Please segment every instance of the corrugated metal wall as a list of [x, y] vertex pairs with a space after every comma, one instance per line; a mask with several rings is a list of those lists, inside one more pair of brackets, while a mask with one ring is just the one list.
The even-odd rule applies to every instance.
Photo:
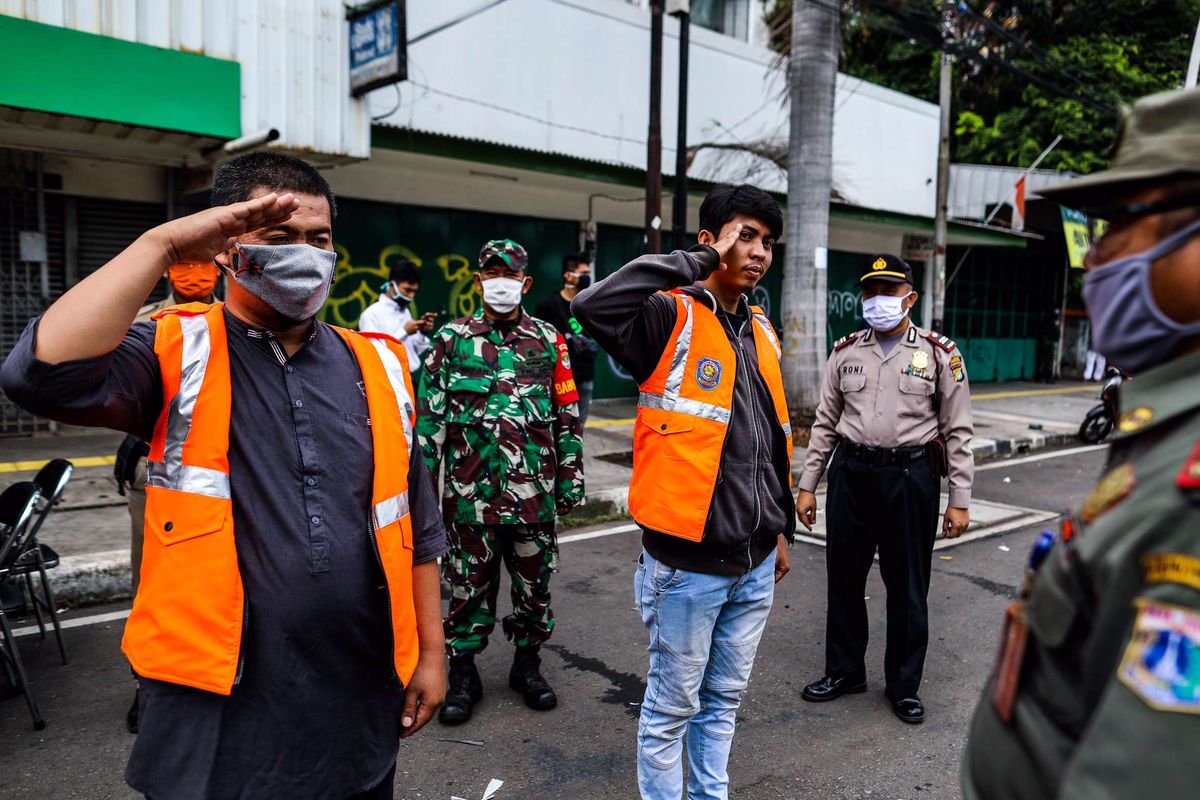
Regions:
[[340, 0], [0, 0], [0, 14], [150, 45], [239, 61], [242, 66], [242, 119], [243, 135], [274, 127], [282, 136], [273, 146], [363, 159], [369, 156], [370, 118], [365, 102], [349, 97], [348, 46], [344, 5]]

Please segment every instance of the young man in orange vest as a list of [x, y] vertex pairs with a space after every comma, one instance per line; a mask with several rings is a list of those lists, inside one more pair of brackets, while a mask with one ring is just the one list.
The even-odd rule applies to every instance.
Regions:
[[[275, 153], [254, 153], [231, 160], [215, 173], [212, 209], [159, 225], [64, 295], [30, 325], [0, 372], [2, 389], [29, 410], [64, 421], [120, 429], [149, 441], [145, 542], [139, 590], [125, 630], [123, 649], [141, 680], [139, 732], [125, 775], [130, 786], [149, 797], [179, 800], [227, 797], [392, 798], [399, 738], [413, 734], [429, 720], [446, 694], [436, 557], [448, 548], [437, 499], [412, 436], [415, 405], [404, 346], [394, 340], [335, 328], [314, 319], [332, 283], [334, 196], [322, 174], [301, 160]], [[229, 276], [228, 304], [185, 304], [164, 310], [150, 322], [130, 325], [167, 264], [190, 260], [215, 261]]]
[[642, 256], [575, 297], [571, 310], [590, 335], [630, 373], [640, 385], [629, 509], [643, 529], [643, 551], [634, 580], [636, 604], [650, 635], [650, 665], [638, 733], [638, 784], [643, 800], [679, 800], [683, 792], [682, 755], [686, 733], [689, 769], [687, 798], [727, 798], [727, 765], [736, 717], [778, 581], [790, 570], [786, 546], [796, 528], [790, 489], [791, 434], [782, 385], [779, 342], [763, 310], [746, 301], [772, 264], [772, 247], [783, 227], [779, 205], [763, 190], [745, 185], [715, 187], [701, 205], [699, 243], [688, 251]]

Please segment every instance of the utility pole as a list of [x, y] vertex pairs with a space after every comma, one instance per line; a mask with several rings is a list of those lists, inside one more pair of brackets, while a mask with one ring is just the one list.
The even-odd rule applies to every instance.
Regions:
[[941, 10], [942, 49], [940, 59], [939, 84], [940, 129], [937, 171], [933, 269], [934, 275], [933, 319], [932, 326], [934, 330], [943, 331], [945, 310], [948, 200], [950, 165], [950, 124], [953, 58], [948, 48], [953, 38], [955, 7], [954, 0], [943, 0]]
[[838, 5], [810, 0], [793, 0], [789, 70], [789, 113], [787, 237], [782, 285], [783, 381], [792, 422], [799, 428], [810, 428], [815, 416], [827, 353], [827, 257], [832, 171], [832, 140], [840, 26]]
[[645, 219], [645, 253], [661, 253], [661, 205], [662, 197], [661, 174], [661, 106], [663, 22], [664, 0], [650, 0], [651, 22], [650, 89], [649, 125], [647, 143], [647, 165]]
[[690, 0], [671, 0], [671, 14], [679, 19], [679, 44], [678, 67], [679, 71], [675, 181], [673, 204], [673, 245], [675, 249], [687, 249], [688, 180], [687, 175], [687, 116], [689, 76], [688, 67], [690, 25]]

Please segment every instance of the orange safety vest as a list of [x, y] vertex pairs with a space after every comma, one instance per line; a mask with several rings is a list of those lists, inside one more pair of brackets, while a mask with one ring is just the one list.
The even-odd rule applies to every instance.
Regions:
[[[678, 312], [672, 334], [652, 375], [641, 384], [634, 438], [634, 469], [629, 492], [629, 512], [645, 528], [699, 542], [703, 537], [717, 479], [732, 409], [736, 354], [721, 320], [704, 304], [679, 291], [671, 292]], [[780, 367], [781, 350], [778, 338], [761, 307], [751, 307], [753, 333], [759, 370], [774, 401], [776, 416], [786, 438], [790, 473], [792, 438]]]
[[[230, 367], [222, 302], [211, 305], [193, 303], [159, 311], [154, 348], [162, 373], [164, 406], [155, 427], [147, 464], [144, 555], [139, 589], [124, 634], [122, 648], [138, 675], [227, 695], [239, 679], [246, 607], [236, 551], [228, 457], [231, 402]], [[396, 675], [407, 685], [418, 661], [418, 643], [412, 581], [413, 537], [408, 501], [408, 454], [415, 418], [412, 388], [405, 347], [389, 337], [336, 329], [353, 351], [363, 375], [373, 437], [374, 467], [370, 528], [389, 591]]]

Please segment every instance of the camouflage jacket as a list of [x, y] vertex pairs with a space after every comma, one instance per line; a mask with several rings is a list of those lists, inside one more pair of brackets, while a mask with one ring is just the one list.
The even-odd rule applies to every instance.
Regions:
[[581, 502], [584, 496], [581, 422], [566, 343], [556, 328], [523, 312], [503, 333], [485, 318], [481, 309], [472, 316], [452, 321], [438, 331], [420, 372], [418, 439], [430, 473], [437, 479], [441, 462], [446, 462], [442, 512], [447, 522], [491, 525], [548, 522]]

